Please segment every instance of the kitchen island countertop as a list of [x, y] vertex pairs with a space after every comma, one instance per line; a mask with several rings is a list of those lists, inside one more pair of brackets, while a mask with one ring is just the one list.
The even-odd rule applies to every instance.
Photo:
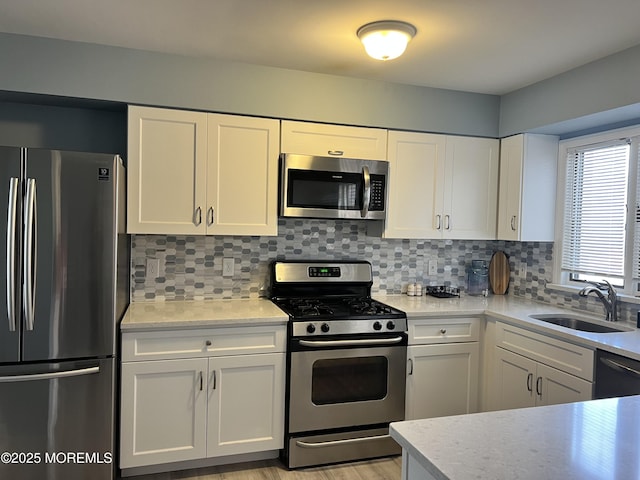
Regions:
[[640, 396], [633, 396], [583, 402], [391, 423], [390, 434], [403, 448], [407, 455], [403, 460], [403, 479], [471, 480], [484, 479], [492, 480], [507, 479], [619, 480], [640, 478]]

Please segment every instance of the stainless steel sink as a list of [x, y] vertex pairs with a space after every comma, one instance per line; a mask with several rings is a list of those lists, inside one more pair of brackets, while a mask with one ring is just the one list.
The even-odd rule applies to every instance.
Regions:
[[591, 322], [571, 315], [563, 314], [540, 314], [536, 315], [530, 315], [531, 318], [543, 321], [557, 325], [575, 330], [597, 333], [604, 333], [623, 332], [628, 330], [624, 328], [617, 328], [612, 326]]

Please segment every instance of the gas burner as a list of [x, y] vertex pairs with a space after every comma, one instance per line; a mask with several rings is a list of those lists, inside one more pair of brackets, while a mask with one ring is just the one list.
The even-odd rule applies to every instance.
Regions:
[[344, 299], [345, 302], [354, 314], [359, 315], [387, 315], [392, 313], [392, 309], [388, 306], [374, 300], [368, 297], [360, 297], [358, 298]]

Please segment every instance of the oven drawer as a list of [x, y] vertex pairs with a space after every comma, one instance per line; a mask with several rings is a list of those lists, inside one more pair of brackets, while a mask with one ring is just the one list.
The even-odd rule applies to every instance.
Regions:
[[122, 361], [139, 361], [216, 356], [268, 353], [281, 353], [286, 351], [286, 325], [269, 325], [267, 326], [253, 326], [193, 329], [167, 330], [136, 332], [125, 332], [122, 336]]
[[389, 436], [389, 429], [385, 427], [336, 433], [295, 436], [290, 437], [285, 448], [285, 454], [289, 468], [295, 468], [313, 465], [326, 464], [401, 454], [401, 447]]
[[476, 317], [453, 317], [449, 318], [425, 318], [409, 319], [408, 324], [408, 331], [409, 337], [408, 341], [410, 345], [448, 343], [474, 342], [479, 340], [480, 323], [481, 319]]

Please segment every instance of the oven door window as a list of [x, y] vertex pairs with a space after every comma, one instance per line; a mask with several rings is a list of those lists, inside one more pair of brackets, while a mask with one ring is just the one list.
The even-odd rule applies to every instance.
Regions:
[[318, 360], [313, 364], [312, 377], [312, 402], [316, 405], [325, 405], [364, 401], [381, 400], [387, 396], [388, 360], [383, 356], [344, 358]]
[[301, 170], [291, 169], [288, 172], [288, 182], [287, 203], [289, 207], [308, 208], [321, 208], [341, 210], [362, 210], [363, 180], [362, 174], [337, 172]]

